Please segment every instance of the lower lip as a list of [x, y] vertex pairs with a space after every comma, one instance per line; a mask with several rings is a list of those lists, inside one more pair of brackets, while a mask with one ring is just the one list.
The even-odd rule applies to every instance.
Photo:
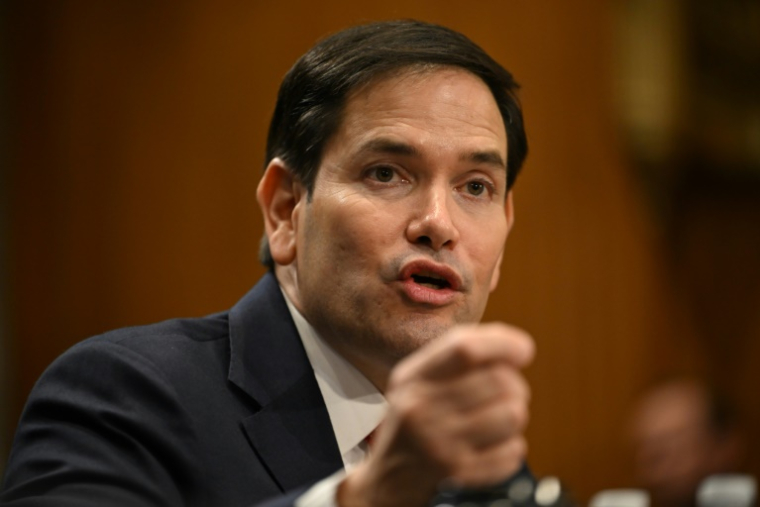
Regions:
[[403, 290], [406, 296], [414, 302], [424, 304], [436, 306], [442, 306], [450, 303], [455, 297], [458, 292], [448, 288], [436, 289], [420, 285], [410, 278], [402, 281]]

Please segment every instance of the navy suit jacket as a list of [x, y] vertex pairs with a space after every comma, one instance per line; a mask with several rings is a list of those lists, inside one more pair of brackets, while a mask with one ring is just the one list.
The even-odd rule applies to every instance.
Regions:
[[55, 361], [41, 377], [29, 398], [19, 424], [9, 460], [0, 503], [10, 506], [115, 506], [130, 505], [171, 506], [248, 506], [275, 497], [271, 505], [289, 505], [311, 484], [343, 467], [324, 402], [293, 322], [274, 276], [268, 273], [231, 311], [202, 318], [173, 320], [153, 325], [116, 330], [77, 344]]

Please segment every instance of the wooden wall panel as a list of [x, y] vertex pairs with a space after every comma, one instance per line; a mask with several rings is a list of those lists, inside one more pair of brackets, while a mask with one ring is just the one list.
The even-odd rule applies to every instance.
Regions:
[[490, 303], [486, 318], [510, 321], [534, 333], [540, 354], [529, 374], [534, 390], [530, 461], [538, 475], [559, 474], [580, 500], [603, 488], [632, 485], [622, 438], [622, 427], [632, 395], [659, 367], [657, 339], [689, 328], [662, 280], [655, 231], [622, 154], [611, 107], [610, 3], [600, 0], [533, 2], [497, 1], [461, 3], [450, 0], [393, 0], [368, 4], [339, 0], [300, 2], [190, 2], [179, 5], [68, 1], [31, 5], [16, 1], [13, 8], [13, 100], [12, 235], [15, 348], [18, 352], [15, 417], [35, 379], [52, 359], [78, 340], [107, 329], [183, 315], [200, 315], [229, 307], [264, 272], [255, 259], [262, 226], [253, 193], [261, 171], [266, 128], [279, 81], [294, 60], [319, 37], [356, 22], [409, 16], [442, 23], [465, 32], [511, 70], [521, 83], [532, 153], [516, 188], [517, 226], [509, 240], [501, 285]]

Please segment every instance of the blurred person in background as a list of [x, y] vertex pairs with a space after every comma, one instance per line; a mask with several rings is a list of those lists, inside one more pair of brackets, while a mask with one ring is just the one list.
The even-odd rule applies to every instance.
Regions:
[[631, 433], [634, 450], [635, 471], [641, 487], [649, 491], [653, 506], [658, 507], [688, 507], [696, 505], [696, 493], [701, 481], [714, 474], [738, 472], [742, 467], [744, 443], [735, 411], [729, 399], [716, 389], [702, 381], [690, 378], [673, 378], [647, 390], [637, 403], [632, 418]]

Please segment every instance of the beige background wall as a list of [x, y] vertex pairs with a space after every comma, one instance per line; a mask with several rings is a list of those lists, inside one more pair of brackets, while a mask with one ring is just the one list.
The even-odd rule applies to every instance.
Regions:
[[[670, 282], [657, 224], [640, 192], [636, 170], [626, 161], [612, 104], [613, 2], [602, 0], [503, 1], [391, 0], [374, 3], [331, 1], [145, 3], [81, 1], [36, 3], [14, 2], [9, 10], [11, 59], [10, 269], [13, 376], [8, 386], [14, 398], [7, 410], [11, 428], [34, 381], [49, 362], [77, 340], [115, 327], [217, 311], [232, 305], [264, 272], [255, 260], [262, 222], [253, 195], [261, 170], [266, 129], [279, 81], [294, 60], [319, 37], [353, 23], [377, 19], [414, 17], [445, 24], [464, 32], [512, 71], [520, 82], [532, 152], [516, 187], [516, 227], [509, 240], [501, 285], [489, 305], [487, 316], [528, 328], [538, 342], [539, 358], [528, 373], [534, 389], [530, 461], [537, 475], [558, 474], [580, 500], [600, 489], [633, 485], [622, 430], [633, 393], [671, 365], [700, 364], [692, 316]], [[742, 379], [758, 379], [746, 366]], [[754, 394], [739, 390], [747, 405]]]

